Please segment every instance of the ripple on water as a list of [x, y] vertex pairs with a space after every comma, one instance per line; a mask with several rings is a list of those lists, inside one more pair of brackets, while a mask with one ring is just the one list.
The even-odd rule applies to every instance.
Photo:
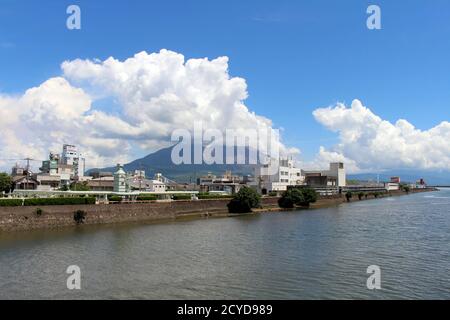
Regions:
[[[450, 212], [449, 207], [450, 189], [430, 194], [420, 194], [370, 201], [355, 202], [337, 207], [306, 211], [241, 217], [226, 219], [210, 219], [138, 226], [102, 226], [76, 230], [50, 231], [38, 231], [25, 234], [0, 235], [0, 298], [84, 299], [89, 298], [124, 299], [235, 299], [239, 298], [254, 299], [392, 299], [450, 299], [450, 254], [448, 248], [450, 241]], [[66, 289], [66, 267], [71, 264], [79, 264], [82, 270], [82, 291], [70, 292]], [[374, 264], [380, 266], [382, 271], [382, 291], [373, 291], [366, 289], [367, 267]]]

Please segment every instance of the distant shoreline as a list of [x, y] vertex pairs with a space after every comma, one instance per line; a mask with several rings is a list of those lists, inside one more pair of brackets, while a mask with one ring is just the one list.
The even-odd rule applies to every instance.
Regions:
[[[182, 201], [139, 203], [109, 204], [101, 205], [65, 205], [41, 206], [39, 215], [37, 211], [38, 207], [29, 206], [13, 207], [0, 207], [0, 232], [6, 232], [25, 231], [41, 229], [55, 229], [69, 227], [82, 227], [86, 225], [130, 223], [165, 222], [188, 218], [221, 217], [237, 216], [228, 213], [227, 206], [229, 199], [214, 199], [212, 200]], [[332, 196], [322, 196], [308, 208], [298, 208], [290, 210], [304, 210], [336, 206], [347, 202], [344, 194]], [[278, 197], [262, 197], [261, 208], [254, 209], [253, 214], [287, 211], [291, 211], [278, 207]], [[81, 209], [85, 214], [84, 224], [77, 225], [74, 219], [74, 213]], [[392, 191], [379, 197], [399, 196], [408, 194], [403, 191]], [[355, 202], [376, 199], [372, 194], [359, 200], [356, 193], [350, 201]], [[409, 194], [434, 191], [439, 189], [433, 188], [425, 189], [412, 189]]]

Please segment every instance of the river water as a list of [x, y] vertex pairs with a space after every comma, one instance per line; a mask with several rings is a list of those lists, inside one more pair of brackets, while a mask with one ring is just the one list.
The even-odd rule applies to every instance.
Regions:
[[[178, 221], [171, 223], [139, 225], [91, 226], [53, 231], [38, 231], [26, 233], [0, 234], [0, 299], [94, 299], [342, 299], [418, 299], [450, 299], [450, 189], [440, 191], [350, 203], [330, 208], [281, 213], [272, 213], [241, 217]], [[66, 270], [69, 265], [78, 265], [81, 270], [81, 290], [68, 290], [66, 284], [67, 277]], [[366, 288], [367, 268], [372, 264], [381, 268], [381, 290], [370, 290]]]

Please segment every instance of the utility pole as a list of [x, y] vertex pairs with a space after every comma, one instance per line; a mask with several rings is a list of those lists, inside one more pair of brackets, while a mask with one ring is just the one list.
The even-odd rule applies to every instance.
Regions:
[[30, 158], [28, 156], [27, 158], [23, 159], [27, 161], [26, 170], [27, 170], [27, 174], [29, 175], [30, 163], [31, 160], [34, 160]]

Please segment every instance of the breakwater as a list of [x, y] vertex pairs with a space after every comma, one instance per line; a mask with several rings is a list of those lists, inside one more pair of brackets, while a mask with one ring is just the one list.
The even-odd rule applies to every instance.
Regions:
[[[82, 205], [63, 205], [41, 206], [0, 207], [0, 232], [17, 231], [75, 226], [74, 213], [81, 209], [85, 214], [84, 225], [161, 221], [170, 220], [186, 217], [219, 216], [226, 216], [228, 199], [216, 199], [215, 200], [181, 201], [140, 203], [128, 203], [97, 205], [90, 204]], [[317, 208], [338, 205], [347, 201], [343, 195], [320, 197], [316, 203], [312, 204], [310, 208]], [[278, 211], [277, 197], [264, 197], [261, 202], [262, 208], [256, 212]], [[391, 191], [388, 196], [407, 195], [402, 191]], [[432, 191], [436, 189], [416, 189], [409, 193]], [[355, 194], [352, 201], [359, 201]], [[372, 195], [361, 200], [373, 199]]]

